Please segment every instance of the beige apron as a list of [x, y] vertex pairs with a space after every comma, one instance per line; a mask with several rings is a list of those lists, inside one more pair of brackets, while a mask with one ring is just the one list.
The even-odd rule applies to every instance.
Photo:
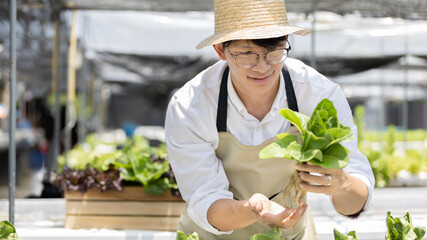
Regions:
[[[222, 162], [226, 174], [229, 181], [229, 189], [233, 194], [234, 198], [240, 200], [248, 200], [254, 193], [260, 193], [270, 198], [275, 195], [271, 200], [281, 204], [282, 190], [289, 180], [295, 170], [295, 161], [281, 158], [267, 159], [259, 159], [258, 154], [265, 146], [278, 139], [276, 137], [268, 140], [257, 146], [248, 146], [240, 143], [233, 135], [226, 131], [227, 95], [227, 84], [228, 68], [226, 68], [223, 75], [219, 99], [218, 108], [217, 125], [219, 137], [219, 144], [215, 154]], [[180, 219], [178, 229], [187, 234], [197, 232], [200, 240], [214, 240], [218, 239], [231, 240], [249, 240], [252, 235], [259, 233], [267, 233], [270, 228], [266, 225], [262, 224], [258, 221], [242, 229], [236, 230], [229, 234], [215, 235], [204, 230], [195, 224], [190, 218], [186, 209]], [[288, 229], [281, 229], [284, 239], [313, 240], [318, 240], [314, 224], [309, 207], [301, 219], [295, 227]], [[296, 100], [289, 74], [285, 69], [283, 69], [286, 91], [290, 108], [297, 110]], [[293, 126], [288, 129], [287, 133], [299, 135], [299, 130]], [[286, 199], [287, 204], [291, 203], [290, 199]]]

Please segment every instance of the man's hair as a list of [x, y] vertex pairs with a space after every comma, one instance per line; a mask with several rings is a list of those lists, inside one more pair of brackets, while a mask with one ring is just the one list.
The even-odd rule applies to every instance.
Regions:
[[[260, 39], [253, 39], [249, 41], [253, 42], [256, 45], [260, 47], [264, 48], [268, 50], [274, 49], [278, 47], [281, 47], [283, 43], [287, 38], [287, 35], [276, 38]], [[227, 41], [222, 43], [222, 47], [224, 48], [229, 46], [232, 42], [233, 40], [229, 41]]]

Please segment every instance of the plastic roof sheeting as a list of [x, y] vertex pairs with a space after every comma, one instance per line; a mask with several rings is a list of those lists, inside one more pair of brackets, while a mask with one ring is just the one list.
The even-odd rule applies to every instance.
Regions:
[[[190, 55], [212, 55], [212, 48], [207, 47], [201, 50], [194, 49], [198, 42], [209, 36], [214, 32], [213, 21], [213, 12], [138, 12], [116, 11], [82, 11], [79, 23], [80, 35], [84, 40], [86, 48], [99, 52], [110, 52], [131, 54], [169, 56]], [[427, 32], [427, 21], [415, 21], [387, 18], [365, 18], [355, 15], [341, 16], [333, 13], [316, 12], [316, 55], [320, 58], [352, 58], [402, 56], [408, 54], [427, 56], [427, 49], [425, 43]], [[291, 35], [290, 39], [292, 46], [291, 57], [311, 56], [311, 37]], [[289, 21], [294, 25], [311, 28], [311, 22], [298, 14], [289, 13]]]
[[390, 17], [410, 19], [423, 19], [427, 20], [427, 1], [423, 0], [285, 0], [288, 11], [297, 12], [310, 12], [314, 10], [319, 11], [328, 11], [343, 14], [357, 12], [364, 16], [371, 17]]
[[362, 98], [371, 97], [386, 98], [390, 100], [401, 100], [406, 98], [410, 100], [426, 99], [427, 81], [427, 60], [413, 56], [399, 58], [396, 62], [383, 67], [353, 74], [335, 77], [332, 80], [340, 85], [347, 97], [357, 97]]
[[[423, 19], [427, 20], [427, 1], [423, 0], [332, 0], [285, 0], [288, 12], [308, 13], [315, 11], [329, 11], [341, 14], [352, 13], [356, 11], [360, 13], [364, 16], [375, 17], [394, 17], [410, 19]], [[82, 9], [105, 10], [123, 10], [146, 11], [209, 11], [213, 10], [213, 0], [50, 0], [55, 9]]]
[[51, 0], [52, 5], [56, 6], [57, 8], [68, 9], [79, 9], [102, 10], [122, 10], [145, 11], [209, 11], [213, 9], [213, 0], [58, 0]]

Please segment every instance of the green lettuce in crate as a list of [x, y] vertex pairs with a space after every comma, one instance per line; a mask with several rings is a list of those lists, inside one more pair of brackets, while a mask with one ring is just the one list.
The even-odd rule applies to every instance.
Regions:
[[13, 224], [6, 220], [0, 222], [0, 240], [19, 240], [19, 239], [14, 226], [13, 225]]
[[[343, 168], [349, 163], [348, 150], [339, 143], [355, 139], [350, 127], [343, 126], [339, 121], [337, 116], [337, 112], [332, 102], [327, 99], [323, 99], [317, 106], [310, 117], [298, 112], [295, 112], [289, 109], [282, 109], [279, 113], [296, 127], [302, 135], [299, 143], [297, 135], [285, 133], [281, 133], [277, 135], [278, 140], [266, 146], [259, 154], [260, 159], [277, 158], [293, 159], [301, 163], [309, 162], [313, 164], [332, 169]], [[299, 185], [300, 181], [296, 170], [282, 196], [282, 202], [285, 204], [284, 200], [287, 195], [295, 202], [300, 204], [306, 193], [306, 192], [300, 189]]]
[[71, 150], [68, 156], [69, 160], [67, 164], [65, 162], [65, 156], [59, 159], [62, 164], [56, 178], [52, 183], [56, 186], [65, 186], [69, 190], [76, 190], [83, 193], [93, 187], [99, 188], [103, 191], [110, 189], [114, 189], [121, 190], [123, 185], [139, 185], [143, 186], [144, 191], [151, 194], [160, 194], [170, 189], [174, 195], [179, 195], [178, 188], [174, 176], [167, 159], [166, 147], [164, 143], [157, 147], [151, 147], [148, 140], [143, 136], [135, 136], [127, 139], [124, 143], [116, 144], [113, 143], [105, 144], [92, 134], [86, 138], [86, 144], [78, 146]]
[[130, 182], [135, 182], [139, 183], [144, 187], [144, 191], [151, 194], [160, 194], [169, 189], [178, 189], [177, 184], [172, 180], [174, 177], [166, 156], [166, 152], [164, 147], [160, 146], [158, 148], [146, 147], [141, 147], [140, 142], [146, 138], [138, 138], [126, 143], [123, 149], [123, 155], [115, 160], [114, 164], [120, 171], [120, 177], [124, 180]]
[[395, 218], [392, 217], [390, 211], [389, 211], [386, 218], [387, 228], [387, 233], [386, 240], [422, 240], [424, 235], [426, 231], [425, 227], [413, 227], [412, 220], [408, 211], [403, 217]]

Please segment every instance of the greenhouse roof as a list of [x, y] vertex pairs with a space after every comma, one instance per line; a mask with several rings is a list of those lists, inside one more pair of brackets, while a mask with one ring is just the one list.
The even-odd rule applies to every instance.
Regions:
[[145, 11], [209, 11], [213, 9], [213, 0], [90, 0], [92, 1], [84, 0], [51, 0], [52, 6], [62, 9], [73, 9], [108, 10], [122, 10]]
[[[287, 8], [289, 12], [309, 13], [313, 11], [329, 11], [343, 14], [357, 12], [364, 16], [375, 17], [396, 17], [410, 19], [427, 19], [427, 1], [421, 0], [375, 0], [377, 1], [364, 0], [286, 0]], [[54, 9], [80, 9], [103, 10], [122, 10], [145, 11], [209, 11], [213, 10], [213, 0], [90, 0], [49, 0]]]

